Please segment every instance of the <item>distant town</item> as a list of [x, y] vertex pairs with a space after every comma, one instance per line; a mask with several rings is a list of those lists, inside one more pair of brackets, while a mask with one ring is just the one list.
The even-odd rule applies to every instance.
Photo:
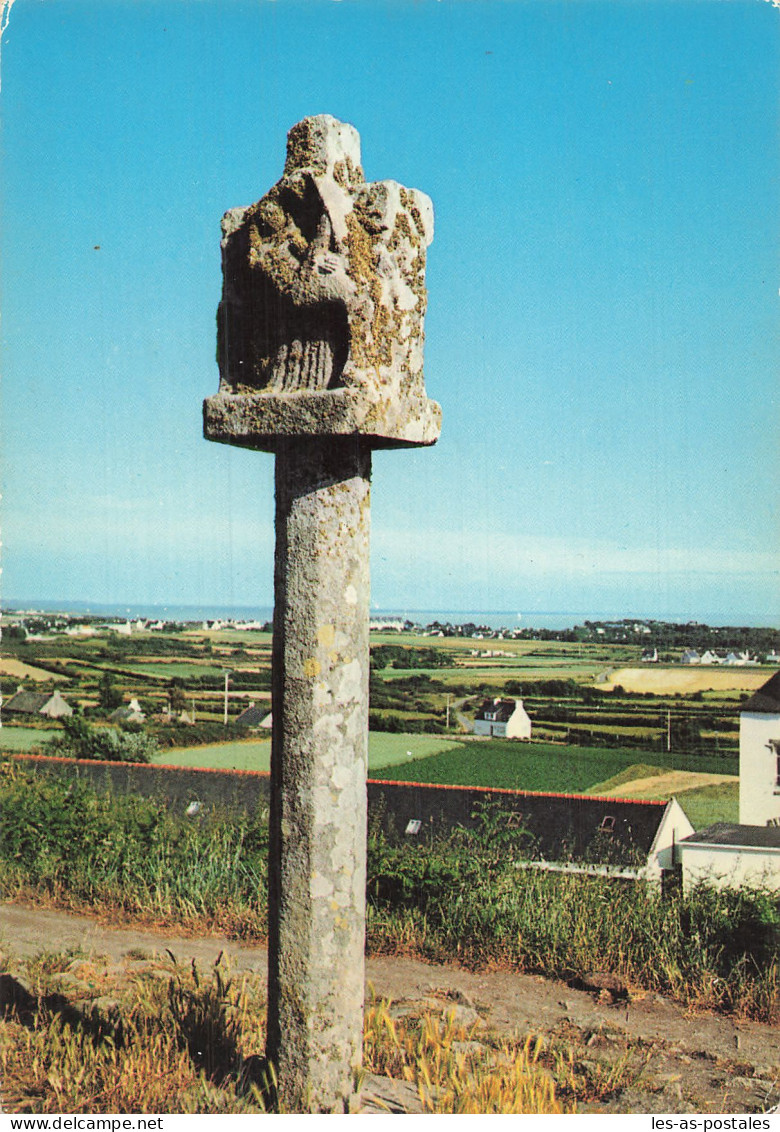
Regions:
[[[564, 629], [508, 626], [499, 627], [471, 622], [433, 621], [423, 624], [407, 618], [373, 618], [370, 623], [372, 632], [407, 634], [440, 638], [465, 638], [477, 641], [538, 641], [642, 646], [641, 662], [737, 666], [780, 663], [780, 630], [766, 627], [734, 626], [711, 626], [697, 621], [679, 622], [631, 618], [604, 621], [588, 620]], [[178, 632], [195, 629], [211, 632], [226, 630], [237, 632], [272, 632], [272, 624], [269, 620], [230, 618], [186, 621], [174, 619], [109, 619], [84, 613], [52, 612], [32, 608], [2, 610], [2, 630], [8, 639], [42, 641], [59, 636], [84, 637], [112, 634], [124, 637], [143, 632]], [[492, 655], [477, 649], [483, 656]]]

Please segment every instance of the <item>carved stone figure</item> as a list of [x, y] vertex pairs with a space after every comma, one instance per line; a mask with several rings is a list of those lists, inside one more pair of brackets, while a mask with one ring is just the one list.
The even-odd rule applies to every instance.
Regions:
[[366, 183], [360, 164], [360, 140], [354, 127], [323, 115], [302, 120], [289, 133], [284, 175], [262, 199], [247, 208], [230, 209], [222, 221], [223, 294], [218, 313], [219, 394], [205, 402], [205, 430], [208, 438], [274, 449], [277, 436], [362, 434], [374, 438], [374, 446], [434, 443], [440, 428], [440, 408], [426, 398], [423, 375], [426, 249], [433, 237], [433, 208], [428, 196], [392, 181]]

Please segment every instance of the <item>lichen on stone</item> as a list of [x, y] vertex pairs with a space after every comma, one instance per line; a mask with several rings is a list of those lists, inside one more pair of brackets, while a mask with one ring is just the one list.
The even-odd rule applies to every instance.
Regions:
[[290, 130], [283, 176], [262, 198], [248, 208], [231, 210], [223, 222], [223, 293], [218, 314], [218, 354], [221, 392], [277, 395], [354, 389], [389, 406], [399, 398], [425, 398], [423, 371], [426, 248], [433, 238], [432, 206], [426, 196], [393, 181], [365, 182], [357, 133], [351, 126], [324, 115], [304, 120]]

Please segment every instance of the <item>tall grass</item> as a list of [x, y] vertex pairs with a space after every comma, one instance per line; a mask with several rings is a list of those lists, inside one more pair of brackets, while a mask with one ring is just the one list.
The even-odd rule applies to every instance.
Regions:
[[[393, 768], [392, 777], [399, 781], [413, 781], [436, 784], [497, 787], [535, 791], [584, 792], [595, 784], [609, 779], [648, 755], [635, 748], [580, 747], [544, 742], [519, 743], [515, 740], [493, 739], [476, 745], [472, 742], [461, 742], [449, 750], [420, 759], [413, 759]], [[698, 756], [659, 752], [659, 760], [670, 769], [730, 774], [737, 773], [736, 760], [723, 756]]]
[[261, 987], [247, 977], [237, 984], [218, 965], [203, 978], [195, 967], [180, 970], [174, 961], [167, 969], [135, 980], [108, 1008], [101, 999], [74, 1005], [62, 994], [56, 971], [36, 972], [29, 963], [25, 975], [31, 990], [16, 1008], [7, 1011], [0, 1027], [2, 1038], [3, 1099], [6, 1111], [43, 1113], [58, 1112], [81, 1113], [252, 1113], [263, 1109], [262, 1081], [253, 1081], [251, 1070], [262, 1054], [265, 1026], [265, 1002]]
[[266, 889], [267, 825], [247, 817], [215, 813], [180, 817], [167, 810], [163, 804], [138, 797], [102, 795], [84, 783], [30, 777], [10, 767], [0, 789], [0, 804], [6, 818], [0, 827], [0, 884], [5, 895], [33, 895], [71, 906], [79, 905], [242, 935], [263, 936], [266, 924]]
[[780, 962], [776, 945], [780, 936], [780, 901], [775, 893], [745, 889], [712, 889], [704, 886], [665, 900], [657, 888], [646, 883], [515, 868], [513, 855], [485, 829], [481, 836], [460, 834], [413, 849], [389, 845], [376, 833], [370, 858], [368, 936], [370, 947], [380, 951], [404, 950], [436, 961], [454, 957], [473, 967], [501, 964], [559, 979], [572, 980], [593, 969], [609, 970], [635, 986], [660, 991], [691, 1004], [726, 1010], [768, 1021], [780, 1019]]
[[[635, 986], [662, 991], [683, 1001], [769, 1021], [780, 1018], [780, 965], [776, 948], [780, 932], [780, 900], [769, 892], [699, 887], [669, 899], [645, 883], [517, 869], [516, 831], [507, 830], [487, 812], [478, 832], [457, 831], [446, 839], [395, 846], [374, 830], [369, 838], [367, 940], [373, 951], [413, 954], [439, 961], [455, 960], [475, 966], [500, 964], [561, 979], [573, 979], [595, 968], [610, 970]], [[88, 907], [247, 938], [262, 938], [266, 929], [267, 827], [258, 821], [235, 815], [174, 816], [160, 804], [139, 798], [102, 796], [83, 783], [40, 779], [11, 767], [0, 783], [0, 803], [5, 817], [0, 832], [0, 888], [6, 896], [28, 896], [74, 907]]]

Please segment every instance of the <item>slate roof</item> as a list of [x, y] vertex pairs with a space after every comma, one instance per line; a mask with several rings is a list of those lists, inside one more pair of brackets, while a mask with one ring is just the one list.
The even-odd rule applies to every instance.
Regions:
[[486, 712], [493, 715], [494, 721], [507, 723], [515, 711], [516, 704], [515, 700], [503, 699], [498, 701], [498, 703], [494, 700], [487, 700], [483, 702], [475, 718], [484, 720]]
[[51, 698], [51, 693], [37, 693], [23, 690], [16, 693], [4, 703], [3, 710], [7, 712], [17, 712], [27, 714], [38, 714]]
[[126, 722], [130, 721], [143, 722], [145, 718], [144, 714], [131, 708], [130, 706], [126, 705], [117, 708], [114, 712], [110, 714], [109, 719], [112, 722]]
[[268, 713], [267, 707], [261, 707], [256, 705], [252, 705], [244, 710], [235, 720], [236, 724], [247, 727], [259, 727]]
[[[480, 827], [479, 811], [494, 815], [488, 819], [508, 852], [515, 850], [523, 856], [550, 861], [581, 861], [620, 865], [640, 865], [646, 862], [668, 803], [606, 798], [588, 795], [542, 793], [475, 787], [460, 787], [413, 783], [394, 783], [393, 810], [382, 815], [382, 827], [393, 837], [402, 836], [409, 821], [419, 820], [424, 828], [432, 833], [444, 833], [460, 825], [472, 829]], [[508, 837], [508, 830], [515, 831], [517, 837]], [[369, 779], [369, 800], [372, 794], [372, 783]]]
[[780, 714], [780, 672], [777, 672], [740, 707], [740, 712], [746, 712], [768, 714]]
[[780, 850], [780, 826], [756, 826], [727, 823], [716, 823], [683, 839], [680, 843], [687, 843], [735, 847], [766, 848]]

